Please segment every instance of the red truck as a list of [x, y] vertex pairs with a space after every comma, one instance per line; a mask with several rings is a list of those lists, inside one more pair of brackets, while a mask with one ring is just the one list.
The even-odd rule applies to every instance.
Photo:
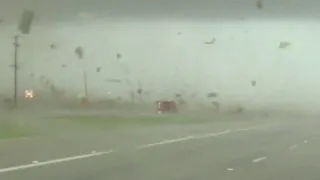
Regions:
[[176, 113], [178, 111], [177, 107], [177, 103], [175, 101], [171, 100], [166, 100], [164, 101], [156, 101], [157, 107], [157, 112], [160, 113]]

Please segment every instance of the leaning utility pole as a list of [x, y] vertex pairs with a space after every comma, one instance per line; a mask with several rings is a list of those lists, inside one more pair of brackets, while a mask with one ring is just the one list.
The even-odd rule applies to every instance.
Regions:
[[[15, 36], [14, 37], [14, 62], [13, 66], [14, 70], [14, 107], [17, 108], [18, 104], [18, 63], [18, 50], [20, 46], [19, 41], [19, 36], [17, 35]], [[29, 34], [32, 22], [34, 17], [34, 13], [32, 10], [24, 9], [18, 26], [18, 31], [24, 35]]]
[[14, 107], [17, 107], [18, 105], [18, 49], [20, 45], [19, 44], [19, 36], [15, 36], [14, 39], [14, 62], [13, 66], [14, 70]]

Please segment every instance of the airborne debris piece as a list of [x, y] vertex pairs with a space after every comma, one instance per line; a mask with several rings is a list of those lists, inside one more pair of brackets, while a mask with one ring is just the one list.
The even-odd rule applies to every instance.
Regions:
[[143, 92], [143, 89], [142, 88], [138, 88], [137, 91], [137, 92], [140, 96]]
[[122, 83], [122, 80], [120, 79], [114, 79], [108, 78], [110, 79], [105, 79], [105, 82], [116, 83]]
[[179, 32], [178, 31], [177, 35], [181, 35], [183, 33]]
[[177, 98], [179, 98], [183, 96], [179, 93], [178, 93], [174, 96]]
[[96, 72], [100, 72], [101, 71], [101, 67], [97, 67], [96, 70]]
[[217, 97], [219, 95], [215, 92], [210, 92], [212, 93], [208, 93], [207, 96], [209, 98]]
[[253, 80], [252, 79], [251, 84], [253, 87], [256, 86], [256, 82], [257, 81]]
[[257, 8], [262, 9], [263, 7], [263, 0], [257, 0], [256, 5]]
[[68, 66], [64, 64], [61, 65], [62, 68], [66, 68]]
[[84, 50], [83, 49], [81, 46], [78, 46], [75, 50], [75, 52], [79, 59], [83, 59]]
[[206, 42], [203, 44], [214, 44], [216, 40], [215, 38], [212, 38], [211, 41]]
[[50, 49], [56, 49], [56, 45], [55, 44], [51, 44], [50, 47]]
[[23, 34], [24, 35], [26, 35], [30, 33], [31, 28], [33, 20], [35, 16], [35, 12], [31, 10], [25, 9], [24, 9], [20, 18], [20, 21], [18, 27], [19, 32]]
[[288, 47], [291, 46], [291, 43], [287, 41], [282, 41], [281, 43], [280, 41], [279, 48], [283, 49]]
[[239, 107], [237, 108], [235, 113], [241, 113], [245, 110], [244, 109], [243, 107]]
[[118, 59], [119, 59], [123, 56], [119, 53], [118, 52], [116, 56], [117, 58]]

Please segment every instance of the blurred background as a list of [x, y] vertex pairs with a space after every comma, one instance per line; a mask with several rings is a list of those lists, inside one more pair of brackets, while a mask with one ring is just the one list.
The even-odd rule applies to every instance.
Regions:
[[[99, 101], [105, 99], [125, 102], [144, 103], [152, 103], [160, 99], [181, 99], [191, 106], [212, 106], [215, 102], [224, 107], [242, 106], [249, 109], [265, 108], [284, 109], [318, 110], [320, 92], [318, 52], [317, 45], [320, 39], [318, 32], [320, 28], [319, 19], [320, 13], [317, 9], [319, 1], [283, 0], [218, 0], [214, 1], [204, 0], [199, 1], [173, 0], [151, 1], [143, 0], [63, 0], [0, 0], [0, 49], [1, 59], [0, 94], [5, 99], [12, 96], [13, 88], [13, 70], [12, 65], [14, 56], [13, 37], [19, 34], [18, 81], [18, 95], [23, 97], [25, 89], [33, 89], [37, 98], [55, 102], [86, 97], [92, 101]], [[17, 29], [24, 8], [34, 12], [30, 34], [20, 35]]]

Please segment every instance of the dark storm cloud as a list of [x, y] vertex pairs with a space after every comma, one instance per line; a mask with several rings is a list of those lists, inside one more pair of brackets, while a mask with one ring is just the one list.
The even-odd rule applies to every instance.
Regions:
[[83, 12], [96, 14], [101, 17], [139, 18], [175, 18], [188, 19], [197, 18], [222, 19], [264, 18], [272, 19], [283, 18], [320, 18], [320, 12], [317, 8], [320, 4], [320, 0], [234, 0], [0, 0], [0, 13], [1, 19], [13, 20], [17, 18], [23, 7], [30, 6], [30, 2], [36, 3], [35, 10], [38, 18], [45, 21], [66, 21], [75, 19], [78, 13]]

